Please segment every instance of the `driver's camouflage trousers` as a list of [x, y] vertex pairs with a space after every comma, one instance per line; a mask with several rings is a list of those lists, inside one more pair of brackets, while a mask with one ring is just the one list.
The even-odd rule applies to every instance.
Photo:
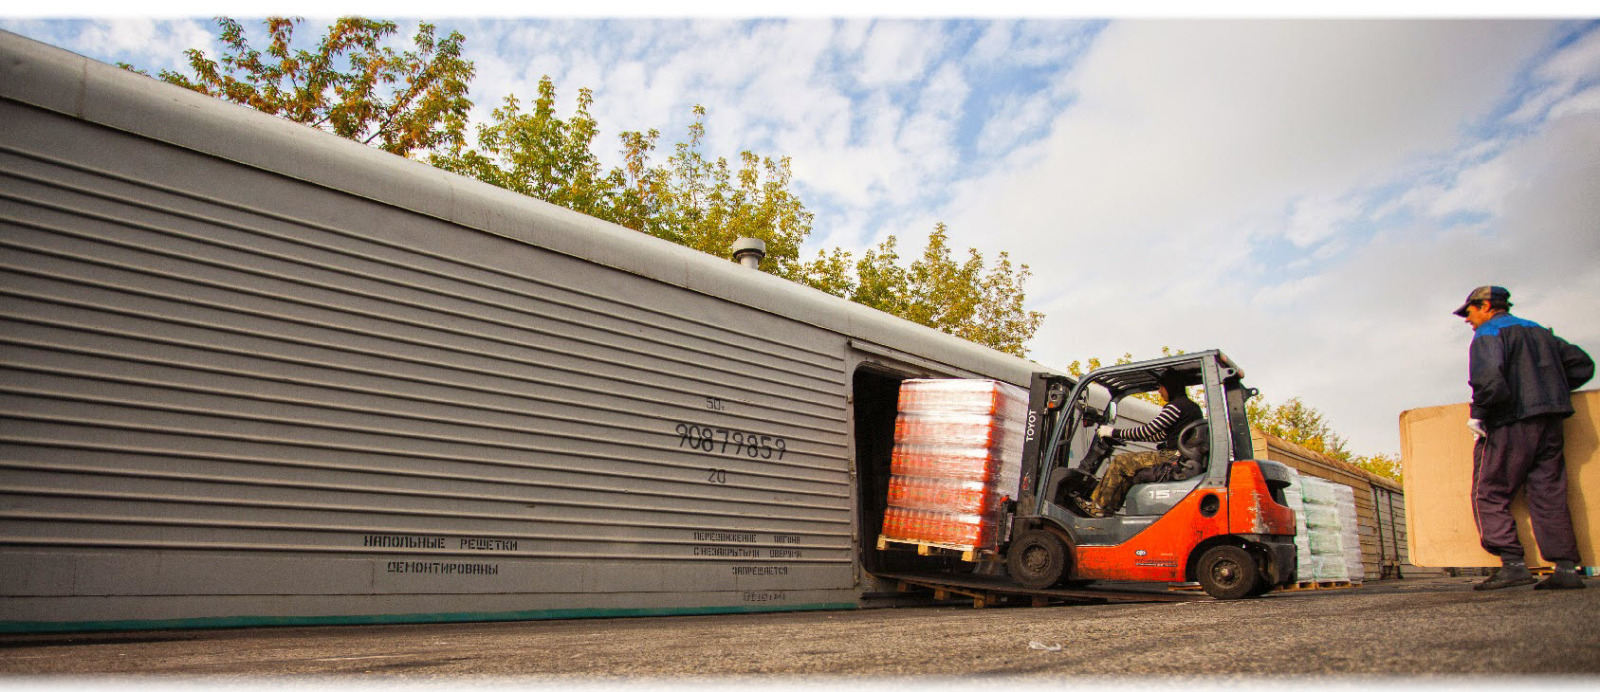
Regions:
[[1090, 496], [1090, 506], [1085, 509], [1095, 516], [1103, 517], [1112, 515], [1121, 505], [1129, 488], [1135, 483], [1155, 481], [1155, 470], [1164, 464], [1180, 462], [1183, 457], [1175, 450], [1156, 450], [1141, 452], [1130, 452], [1114, 456], [1110, 462], [1109, 467]]

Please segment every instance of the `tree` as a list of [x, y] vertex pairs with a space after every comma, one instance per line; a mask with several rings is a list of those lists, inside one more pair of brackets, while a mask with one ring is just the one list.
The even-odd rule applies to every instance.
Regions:
[[601, 165], [591, 149], [599, 128], [587, 109], [592, 103], [592, 93], [587, 89], [580, 90], [577, 112], [565, 121], [555, 116], [555, 87], [546, 75], [540, 81], [533, 111], [524, 112], [516, 95], [506, 95], [502, 106], [492, 112], [493, 121], [479, 127], [477, 135], [478, 149], [471, 149], [458, 142], [446, 153], [433, 153], [428, 159], [432, 165], [584, 213], [602, 217], [607, 214], [616, 182], [601, 173]]
[[[709, 254], [725, 257], [735, 240], [742, 237], [758, 238], [766, 243], [765, 270], [793, 281], [801, 270], [798, 259], [800, 244], [809, 236], [814, 215], [806, 210], [801, 199], [791, 190], [792, 176], [789, 157], [760, 156], [748, 150], [740, 152], [737, 168], [724, 158], [708, 159], [704, 151], [706, 109], [698, 105], [693, 108], [695, 118], [686, 141], [677, 143], [665, 167], [645, 172], [646, 186], [631, 186], [643, 195], [653, 194], [656, 199], [646, 199], [645, 206], [659, 216], [658, 222], [639, 229]], [[624, 145], [641, 137], [635, 133], [624, 133]]]
[[[1099, 357], [1090, 357], [1083, 361], [1073, 360], [1067, 367], [1068, 374], [1076, 378], [1105, 366]], [[1164, 405], [1157, 392], [1145, 392], [1132, 395], [1136, 398], [1158, 405]], [[1168, 357], [1185, 354], [1183, 349], [1175, 350], [1168, 346], [1162, 346], [1160, 357]], [[1131, 353], [1125, 352], [1110, 365], [1120, 365], [1135, 362]], [[1200, 391], [1194, 396], [1195, 400], [1203, 406], [1205, 401], [1204, 392]]]
[[219, 62], [197, 49], [187, 51], [194, 78], [164, 70], [161, 79], [408, 156], [424, 151], [433, 165], [724, 258], [737, 237], [752, 237], [766, 242], [765, 271], [1021, 357], [1044, 315], [1024, 308], [1027, 265], [1014, 268], [1006, 252], [990, 267], [974, 248], [962, 262], [951, 258], [947, 227], [938, 223], [921, 258], [903, 268], [892, 236], [858, 260], [840, 249], [820, 253], [812, 262], [799, 261], [799, 248], [810, 234], [813, 217], [794, 189], [789, 159], [741, 151], [734, 162], [705, 153], [707, 110], [696, 105], [688, 136], [661, 165], [652, 162], [660, 132], [620, 132], [622, 165], [604, 173], [592, 147], [601, 128], [590, 113], [594, 94], [581, 88], [576, 112], [564, 120], [555, 113], [556, 87], [546, 75], [528, 112], [517, 95], [508, 95], [477, 130], [474, 147], [466, 143], [467, 83], [473, 75], [472, 63], [461, 58], [462, 37], [458, 32], [436, 42], [432, 24], [422, 24], [416, 36], [417, 52], [397, 53], [380, 42], [395, 32], [394, 23], [356, 18], [339, 19], [313, 51], [292, 48], [296, 19], [270, 18], [265, 22], [271, 41], [264, 53], [251, 48], [239, 23], [220, 16], [220, 39], [227, 47]]
[[226, 46], [219, 62], [198, 49], [186, 50], [194, 77], [164, 69], [159, 76], [165, 81], [327, 131], [404, 156], [461, 141], [471, 103], [467, 98], [468, 84], [474, 73], [473, 64], [460, 55], [464, 37], [456, 32], [436, 41], [434, 25], [423, 23], [414, 38], [416, 51], [399, 52], [381, 43], [398, 30], [394, 23], [350, 17], [337, 20], [311, 51], [294, 47], [294, 29], [303, 19], [272, 17], [263, 21], [270, 39], [264, 52], [251, 47], [239, 22], [219, 16], [220, 39]]
[[1247, 403], [1247, 413], [1253, 425], [1264, 432], [1295, 443], [1313, 451], [1346, 461], [1351, 457], [1345, 447], [1346, 441], [1331, 429], [1319, 411], [1304, 404], [1297, 396], [1280, 405], [1274, 406], [1261, 399], [1255, 399]]
[[920, 259], [903, 268], [892, 236], [853, 263], [850, 253], [835, 249], [806, 264], [798, 259], [800, 245], [809, 236], [813, 217], [793, 190], [790, 160], [741, 151], [736, 165], [721, 157], [711, 158], [704, 152], [707, 110], [697, 105], [687, 139], [674, 145], [671, 157], [657, 166], [649, 161], [659, 139], [658, 131], [621, 133], [623, 165], [602, 175], [591, 145], [599, 128], [589, 112], [593, 94], [581, 89], [577, 112], [565, 121], [554, 115], [555, 85], [545, 76], [533, 112], [524, 114], [514, 96], [493, 112], [494, 121], [479, 127], [476, 149], [458, 146], [429, 158], [434, 165], [629, 227], [710, 254], [725, 256], [737, 237], [759, 238], [767, 244], [765, 271], [1018, 356], [1044, 317], [1023, 307], [1028, 268], [1014, 269], [1006, 252], [987, 271], [982, 255], [971, 248], [964, 263], [951, 258], [947, 227], [937, 224]]
[[1253, 426], [1267, 433], [1382, 476], [1397, 480], [1401, 480], [1401, 465], [1399, 459], [1387, 455], [1361, 456], [1353, 454], [1346, 449], [1346, 440], [1335, 432], [1318, 410], [1303, 403], [1297, 396], [1277, 406], [1260, 399], [1255, 399], [1247, 403], [1247, 414]]
[[970, 247], [965, 261], [958, 262], [950, 256], [947, 227], [939, 222], [930, 234], [922, 257], [902, 268], [895, 236], [888, 237], [854, 264], [855, 275], [849, 276], [850, 254], [837, 249], [799, 267], [798, 279], [824, 291], [1013, 355], [1026, 356], [1025, 345], [1043, 321], [1042, 313], [1024, 309], [1025, 283], [1030, 273], [1026, 265], [1014, 270], [1007, 253], [999, 252], [998, 261], [986, 271], [983, 255]]

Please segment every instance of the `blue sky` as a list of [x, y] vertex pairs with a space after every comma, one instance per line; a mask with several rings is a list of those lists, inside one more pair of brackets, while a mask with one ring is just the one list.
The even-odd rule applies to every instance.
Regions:
[[[1600, 24], [1593, 20], [1205, 19], [1062, 17], [951, 19], [946, 6], [926, 6], [930, 18], [905, 17], [892, 5], [876, 16], [823, 5], [801, 16], [754, 21], [718, 16], [647, 18], [605, 5], [589, 11], [614, 18], [467, 17], [434, 22], [463, 33], [478, 71], [471, 95], [483, 116], [507, 93], [531, 96], [541, 74], [552, 76], [567, 114], [580, 87], [590, 88], [607, 153], [620, 130], [659, 129], [666, 149], [683, 137], [695, 103], [708, 108], [709, 152], [732, 158], [742, 149], [791, 157], [796, 187], [816, 216], [807, 254], [836, 246], [858, 253], [892, 233], [911, 257], [937, 221], [948, 223], [953, 243], [1028, 263], [1030, 306], [1048, 317], [1030, 347], [1032, 359], [1058, 368], [1075, 359], [1220, 347], [1236, 358], [1269, 402], [1296, 396], [1323, 411], [1358, 454], [1399, 453], [1397, 418], [1402, 410], [1466, 400], [1465, 353], [1471, 330], [1450, 314], [1472, 287], [1491, 282], [1510, 287], [1517, 311], [1600, 355], [1600, 58]], [[183, 48], [209, 44], [213, 9], [170, 11], [163, 20], [66, 9], [51, 18], [0, 17], [1, 28], [109, 62], [124, 61], [152, 70], [181, 66]], [[1525, 16], [1560, 14], [1559, 4], [1522, 9]], [[418, 13], [392, 14], [408, 37]], [[315, 18], [301, 32], [321, 32]]]

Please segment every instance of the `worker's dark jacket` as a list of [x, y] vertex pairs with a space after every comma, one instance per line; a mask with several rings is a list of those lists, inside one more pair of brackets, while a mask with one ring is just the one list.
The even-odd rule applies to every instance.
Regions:
[[1490, 428], [1541, 415], [1571, 416], [1574, 411], [1570, 402], [1570, 392], [1591, 380], [1595, 365], [1587, 353], [1557, 336], [1550, 330], [1531, 321], [1503, 313], [1477, 327], [1469, 349], [1469, 383], [1472, 390], [1471, 417], [1480, 420]]

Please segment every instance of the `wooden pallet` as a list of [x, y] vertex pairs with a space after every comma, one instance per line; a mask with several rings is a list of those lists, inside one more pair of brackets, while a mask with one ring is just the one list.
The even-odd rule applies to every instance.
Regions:
[[1305, 580], [1283, 586], [1277, 590], [1284, 591], [1297, 591], [1327, 589], [1361, 588], [1361, 583], [1347, 580]]
[[931, 590], [935, 599], [941, 601], [948, 600], [957, 596], [972, 598], [974, 608], [982, 608], [1003, 603], [1004, 599], [1001, 595], [983, 590], [967, 588], [957, 585], [933, 585], [911, 584], [901, 580], [896, 586], [898, 592], [907, 593], [919, 590]]
[[899, 549], [916, 550], [919, 555], [926, 556], [958, 556], [963, 560], [968, 562], [989, 561], [996, 559], [994, 552], [973, 549], [967, 546], [952, 545], [894, 539], [889, 539], [880, 535], [877, 542], [877, 549], [882, 550]]
[[[1296, 591], [1326, 589], [1359, 588], [1362, 584], [1344, 580], [1307, 580], [1278, 587], [1275, 591]], [[1168, 586], [1168, 591], [1203, 591], [1202, 587], [1195, 583], [1184, 583], [1182, 584], [1172, 584]]]

